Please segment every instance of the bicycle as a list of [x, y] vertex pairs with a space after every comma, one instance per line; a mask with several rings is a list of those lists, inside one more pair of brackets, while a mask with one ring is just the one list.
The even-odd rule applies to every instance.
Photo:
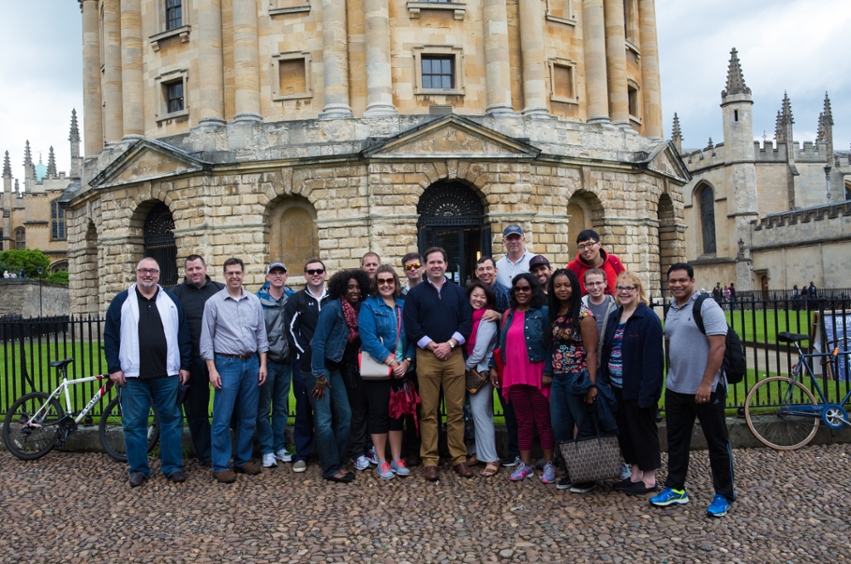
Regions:
[[[832, 352], [804, 354], [799, 342], [810, 339], [808, 335], [782, 332], [777, 335], [778, 342], [794, 344], [800, 357], [790, 377], [778, 376], [767, 378], [757, 383], [748, 393], [745, 404], [745, 417], [748, 427], [757, 439], [767, 446], [779, 450], [795, 450], [809, 443], [815, 435], [821, 422], [832, 430], [838, 430], [851, 423], [844, 406], [851, 398], [851, 387], [840, 403], [829, 403], [807, 359], [837, 357], [840, 353], [838, 346]], [[805, 371], [809, 376], [811, 384], [819, 396], [818, 401], [810, 389], [804, 385]], [[771, 397], [778, 398], [776, 410], [771, 411]], [[766, 400], [760, 405], [760, 397]]]
[[[3, 442], [12, 454], [21, 460], [35, 460], [45, 455], [55, 447], [63, 448], [69, 436], [77, 430], [79, 424], [99, 401], [107, 395], [114, 385], [107, 374], [68, 380], [67, 367], [75, 359], [67, 359], [50, 362], [49, 366], [58, 370], [61, 376], [61, 383], [52, 393], [34, 392], [26, 394], [17, 399], [7, 413], [3, 426]], [[119, 462], [127, 462], [119, 388], [119, 395], [109, 402], [101, 415], [99, 427], [99, 439], [106, 453]], [[69, 388], [73, 386], [99, 380], [106, 380], [82, 411], [75, 416], [72, 412], [72, 407]], [[148, 429], [148, 453], [153, 449], [159, 439], [159, 416], [152, 408]], [[65, 406], [64, 412], [60, 400], [64, 394]]]

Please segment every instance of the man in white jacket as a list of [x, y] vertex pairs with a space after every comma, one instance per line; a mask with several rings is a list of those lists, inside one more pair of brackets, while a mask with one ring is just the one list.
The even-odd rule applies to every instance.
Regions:
[[191, 361], [191, 345], [189, 333], [181, 303], [158, 285], [160, 267], [153, 258], [144, 258], [136, 266], [137, 282], [114, 298], [108, 310], [104, 331], [104, 348], [111, 380], [116, 383], [120, 390], [126, 448], [130, 470], [129, 482], [131, 487], [141, 486], [151, 474], [147, 459], [147, 431], [149, 413], [152, 403], [159, 417], [161, 470], [168, 480], [175, 482], [185, 482], [182, 460], [182, 414], [177, 401], [180, 386], [188, 380]]

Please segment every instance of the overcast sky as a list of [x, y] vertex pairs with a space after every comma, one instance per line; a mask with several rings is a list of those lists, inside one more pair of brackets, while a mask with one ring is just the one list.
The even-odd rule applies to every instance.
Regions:
[[[846, 36], [851, 26], [851, 0], [656, 0], [662, 79], [664, 133], [669, 138], [674, 111], [679, 114], [685, 147], [704, 148], [710, 136], [716, 144], [723, 140], [719, 94], [725, 86], [730, 48], [737, 47], [746, 82], [754, 96], [754, 137], [773, 139], [776, 114], [786, 90], [791, 100], [795, 124], [795, 140], [814, 141], [825, 92], [829, 92], [833, 107], [835, 149], [848, 151], [851, 140], [851, 57]], [[24, 143], [29, 140], [36, 164], [40, 152], [46, 165], [49, 146], [55, 147], [59, 171], [68, 171], [70, 160], [68, 140], [71, 109], [77, 108], [82, 133], [81, 16], [77, 0], [0, 0], [0, 19], [3, 23], [0, 41], [0, 153], [9, 150], [14, 177], [22, 178]]]

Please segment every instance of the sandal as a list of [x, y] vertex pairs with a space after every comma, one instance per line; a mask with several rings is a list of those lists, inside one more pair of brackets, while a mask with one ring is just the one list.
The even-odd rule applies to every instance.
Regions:
[[475, 454], [473, 454], [467, 458], [466, 463], [468, 466], [473, 467], [478, 465], [482, 463], [482, 462], [478, 460]]
[[481, 473], [481, 476], [486, 477], [493, 477], [498, 473], [500, 466], [499, 462], [489, 462]]

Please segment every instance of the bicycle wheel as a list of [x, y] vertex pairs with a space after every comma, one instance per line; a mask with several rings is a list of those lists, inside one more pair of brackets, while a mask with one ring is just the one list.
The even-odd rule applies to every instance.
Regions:
[[[123, 418], [121, 409], [120, 398], [116, 397], [110, 401], [101, 416], [99, 427], [99, 435], [101, 443], [106, 453], [118, 462], [127, 462], [123, 426]], [[159, 420], [156, 412], [152, 407], [147, 430], [147, 436], [148, 440], [147, 451], [151, 452], [158, 441], [159, 435]]]
[[[745, 417], [748, 427], [756, 438], [766, 446], [779, 450], [795, 450], [807, 444], [816, 435], [821, 415], [818, 411], [804, 412], [804, 406], [818, 406], [817, 402], [811, 391], [798, 381], [785, 377], [771, 377], [758, 382], [750, 391], [746, 399], [745, 410]], [[763, 398], [763, 406], [758, 403], [759, 397]]]
[[[11, 453], [22, 460], [33, 460], [41, 457], [48, 453], [55, 445], [59, 434], [58, 422], [64, 418], [64, 412], [57, 400], [53, 399], [48, 402], [49, 395], [42, 392], [34, 392], [20, 397], [12, 406], [7, 413], [3, 427], [3, 437], [4, 443]], [[32, 416], [38, 412], [37, 416]]]

